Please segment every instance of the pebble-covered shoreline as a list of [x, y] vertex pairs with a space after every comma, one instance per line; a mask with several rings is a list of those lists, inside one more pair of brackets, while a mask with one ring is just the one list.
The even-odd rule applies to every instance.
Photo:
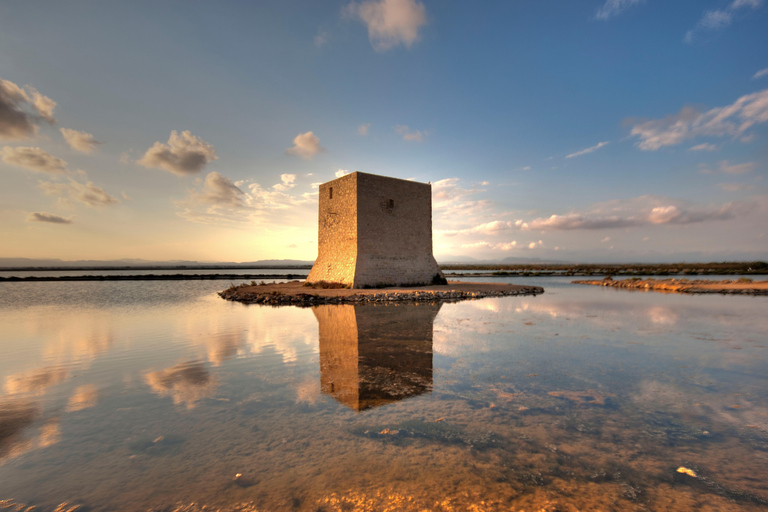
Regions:
[[507, 290], [479, 290], [473, 291], [441, 290], [386, 291], [371, 293], [354, 293], [347, 295], [323, 295], [319, 293], [308, 292], [304, 293], [283, 293], [274, 291], [262, 293], [233, 288], [218, 293], [225, 300], [241, 302], [247, 304], [257, 304], [278, 306], [285, 305], [291, 305], [303, 307], [326, 304], [350, 304], [373, 303], [418, 302], [454, 301], [478, 299], [482, 298], [525, 295], [535, 295], [543, 293], [544, 289], [540, 287], [530, 286]]

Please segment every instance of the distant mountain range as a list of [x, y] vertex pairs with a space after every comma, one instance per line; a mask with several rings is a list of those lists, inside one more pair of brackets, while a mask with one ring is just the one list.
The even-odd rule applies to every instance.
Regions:
[[82, 268], [97, 268], [108, 267], [113, 268], [136, 267], [168, 267], [172, 268], [183, 267], [246, 267], [281, 267], [312, 266], [313, 261], [283, 259], [284, 260], [261, 260], [249, 262], [204, 262], [185, 260], [158, 261], [139, 259], [95, 260], [82, 260], [68, 261], [57, 259], [4, 258], [0, 258], [0, 268], [24, 268], [28, 267], [41, 268], [65, 268], [69, 267]]
[[444, 265], [469, 264], [476, 265], [485, 265], [502, 264], [506, 265], [517, 264], [562, 264], [573, 263], [560, 260], [549, 260], [537, 258], [508, 257], [500, 260], [496, 259], [492, 260], [481, 260], [474, 258], [463, 256], [443, 256], [436, 258], [439, 264]]
[[[245, 262], [204, 262], [188, 260], [171, 260], [163, 261], [127, 258], [115, 260], [79, 260], [69, 261], [58, 259], [7, 258], [0, 258], [0, 268], [160, 268], [177, 268], [181, 267], [194, 268], [253, 268], [276, 267], [280, 268], [293, 267], [304, 267], [313, 265], [314, 261], [308, 260], [276, 259]], [[446, 256], [438, 259], [439, 264], [469, 264], [478, 265], [501, 264], [558, 264], [566, 262], [534, 258], [518, 258], [510, 257], [499, 260], [480, 260], [475, 258], [458, 256], [456, 257]]]

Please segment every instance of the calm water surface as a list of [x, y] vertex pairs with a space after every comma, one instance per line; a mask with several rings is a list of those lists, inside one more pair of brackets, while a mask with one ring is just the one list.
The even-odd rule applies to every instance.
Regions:
[[[2, 283], [0, 291], [0, 499], [49, 511], [64, 503], [92, 511], [179, 510], [275, 511], [410, 510], [766, 510], [768, 501], [768, 297], [670, 295], [569, 285], [571, 278], [509, 279], [513, 282], [543, 285], [548, 292], [536, 297], [511, 297], [442, 304], [276, 308], [227, 302], [215, 296], [222, 282], [132, 282]], [[696, 478], [676, 471], [688, 467]]]

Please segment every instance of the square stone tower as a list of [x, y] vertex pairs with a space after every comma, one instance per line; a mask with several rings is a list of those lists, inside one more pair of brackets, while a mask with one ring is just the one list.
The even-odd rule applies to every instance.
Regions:
[[359, 172], [355, 172], [323, 184], [319, 187], [319, 221], [318, 256], [306, 282], [311, 284], [323, 281], [342, 284], [355, 288], [431, 284], [445, 279], [434, 258], [432, 250], [431, 185]]

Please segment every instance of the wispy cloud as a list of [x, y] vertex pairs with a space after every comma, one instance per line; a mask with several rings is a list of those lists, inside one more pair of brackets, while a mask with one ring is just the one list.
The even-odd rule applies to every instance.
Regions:
[[210, 172], [205, 179], [201, 190], [191, 192], [190, 199], [193, 203], [229, 207], [237, 209], [248, 207], [248, 199], [245, 193], [228, 178], [217, 172]]
[[52, 114], [57, 103], [53, 100], [41, 94], [34, 88], [30, 86], [20, 87], [11, 81], [0, 79], [0, 140], [21, 140], [29, 138], [35, 135], [39, 128], [39, 121], [45, 121], [53, 125], [56, 121]]
[[605, 21], [620, 14], [630, 7], [644, 1], [642, 0], [606, 0], [605, 4], [600, 7], [595, 14], [595, 18], [598, 20]]
[[723, 190], [731, 192], [738, 191], [747, 190], [751, 190], [755, 187], [747, 184], [731, 183], [721, 183], [716, 185]]
[[764, 76], [768, 75], [768, 68], [765, 68], [758, 71], [754, 74], [752, 78], [754, 79], [758, 79]]
[[359, 135], [364, 136], [368, 136], [369, 134], [369, 129], [371, 125], [371, 123], [366, 123], [368, 124], [362, 124], [358, 126], [357, 130]]
[[685, 107], [678, 113], [662, 119], [639, 122], [632, 126], [631, 135], [639, 138], [638, 147], [643, 150], [656, 150], [662, 147], [676, 145], [699, 136], [716, 137], [730, 136], [735, 138], [744, 135], [747, 130], [754, 126], [768, 121], [768, 89], [743, 96], [730, 105], [714, 108], [702, 113], [691, 107]]
[[85, 153], [92, 153], [96, 147], [102, 143], [96, 140], [92, 134], [85, 132], [67, 128], [59, 128], [62, 134], [69, 146], [77, 151]]
[[600, 142], [596, 145], [567, 155], [565, 158], [568, 159], [586, 154], [591, 153], [603, 147], [609, 143], [609, 141], [603, 141], [605, 142]]
[[42, 212], [33, 212], [28, 215], [27, 220], [29, 222], [41, 222], [57, 224], [72, 224], [73, 220], [70, 218], [66, 218], [56, 215], [48, 213]]
[[[513, 249], [517, 248], [518, 244], [515, 240], [509, 242], [493, 243], [485, 241], [474, 242], [461, 244], [461, 248], [476, 249], [484, 249], [505, 251], [509, 251]], [[533, 247], [529, 247], [531, 248], [535, 247], [537, 243], [532, 242]]]
[[[217, 172], [210, 172], [199, 188], [190, 191], [187, 198], [175, 203], [180, 209], [178, 215], [194, 222], [213, 224], [247, 223], [258, 219], [263, 220], [267, 213], [282, 211], [281, 215], [297, 207], [315, 203], [317, 199], [317, 191], [299, 194], [292, 194], [288, 191], [295, 187], [296, 174], [281, 174], [281, 181], [271, 187], [264, 187], [257, 183], [248, 184], [243, 181], [235, 182]], [[279, 218], [271, 218], [270, 222], [277, 224], [289, 221]]]
[[37, 172], [42, 172], [50, 174], [61, 174], [65, 172], [66, 168], [66, 162], [59, 158], [55, 157], [38, 147], [13, 147], [7, 146], [1, 149], [0, 153], [3, 162], [9, 165], [23, 168]]
[[689, 148], [689, 151], [715, 151], [719, 149], [717, 145], [709, 143], [702, 143]]
[[275, 185], [272, 187], [276, 190], [283, 191], [288, 190], [294, 187], [295, 183], [296, 175], [294, 174], [281, 174], [281, 183]]
[[67, 183], [44, 182], [40, 182], [38, 186], [42, 189], [45, 194], [59, 197], [63, 200], [76, 202], [93, 207], [101, 207], [119, 204], [121, 201], [108, 193], [102, 188], [89, 181], [85, 183], [81, 183], [71, 178], [69, 178]]
[[700, 165], [700, 172], [704, 174], [713, 174], [717, 173], [732, 174], [743, 174], [751, 172], [756, 168], [756, 163], [752, 162], [747, 162], [739, 164], [731, 164], [727, 159], [719, 161], [716, 169], [711, 169], [705, 164]]
[[286, 154], [299, 156], [304, 159], [310, 160], [319, 153], [325, 151], [325, 148], [320, 146], [320, 140], [311, 130], [305, 133], [297, 135], [293, 140], [293, 146], [287, 149], [286, 150]]
[[218, 159], [214, 147], [188, 131], [182, 131], [180, 135], [176, 130], [172, 130], [167, 144], [158, 141], [154, 143], [137, 163], [148, 168], [158, 168], [180, 176], [184, 176], [200, 172], [209, 163]]
[[381, 52], [386, 51], [401, 44], [409, 49], [419, 38], [419, 29], [427, 23], [425, 4], [412, 0], [369, 0], [358, 3], [352, 2], [344, 8], [343, 13], [346, 17], [361, 20], [367, 27], [370, 42], [375, 50]]
[[403, 140], [407, 141], [416, 142], [422, 142], [427, 137], [429, 133], [425, 131], [423, 132], [419, 130], [412, 130], [406, 125], [397, 125], [394, 127], [394, 131], [402, 136]]
[[316, 47], [321, 47], [325, 45], [328, 41], [329, 40], [329, 36], [328, 32], [320, 30], [314, 38], [313, 42]]
[[753, 203], [733, 202], [718, 205], [688, 206], [678, 200], [656, 196], [641, 196], [628, 200], [600, 203], [584, 212], [574, 212], [562, 215], [551, 215], [550, 217], [533, 219], [522, 229], [539, 230], [593, 230], [665, 225], [681, 225], [726, 220], [745, 215], [752, 211], [754, 207]]
[[721, 30], [731, 25], [736, 14], [741, 10], [745, 8], [757, 9], [762, 6], [763, 0], [733, 0], [728, 6], [722, 9], [714, 9], [705, 11], [695, 27], [687, 32], [684, 38], [685, 43], [692, 43], [697, 34], [703, 31], [714, 31]]

